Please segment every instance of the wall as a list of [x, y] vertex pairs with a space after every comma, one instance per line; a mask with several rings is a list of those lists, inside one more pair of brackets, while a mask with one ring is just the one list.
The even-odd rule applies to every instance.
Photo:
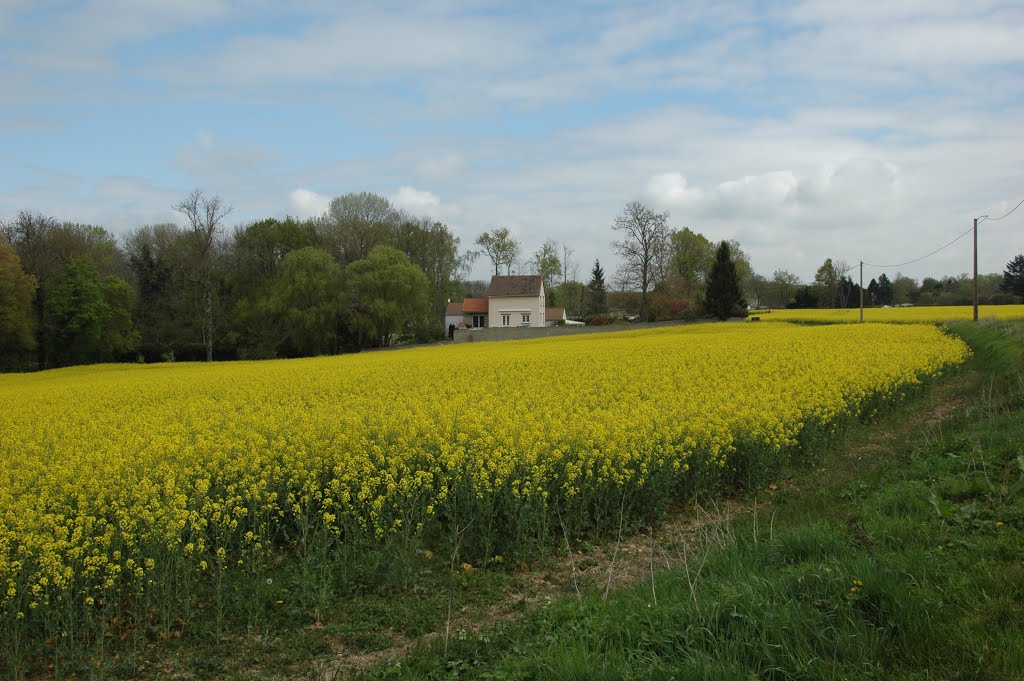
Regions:
[[600, 326], [558, 326], [537, 328], [527, 327], [512, 327], [508, 328], [494, 327], [477, 330], [460, 329], [456, 330], [454, 338], [455, 343], [529, 339], [559, 336], [614, 332], [661, 328], [702, 322], [671, 321], [665, 322], [625, 324], [616, 324]]
[[511, 326], [503, 329], [508, 330], [519, 327], [521, 323], [521, 314], [525, 312], [530, 314], [530, 327], [544, 327], [544, 312], [545, 308], [543, 295], [536, 297], [489, 297], [489, 326], [493, 328], [502, 328], [502, 314], [511, 314]]

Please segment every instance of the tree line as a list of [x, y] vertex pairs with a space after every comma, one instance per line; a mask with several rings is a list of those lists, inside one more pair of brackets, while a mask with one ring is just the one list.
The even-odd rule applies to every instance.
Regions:
[[[443, 338], [443, 316], [447, 301], [486, 295], [488, 282], [467, 279], [474, 260], [484, 256], [495, 274], [531, 273], [543, 276], [548, 305], [565, 307], [570, 317], [605, 324], [611, 313], [646, 321], [743, 314], [747, 306], [794, 307], [856, 307], [861, 293], [848, 262], [827, 258], [810, 283], [781, 268], [768, 278], [753, 271], [749, 258], [736, 241], [713, 241], [688, 227], [669, 228], [669, 215], [631, 201], [613, 221], [611, 249], [621, 262], [610, 282], [597, 259], [586, 284], [577, 280], [578, 270], [571, 245], [548, 239], [530, 254], [506, 227], [483, 231], [468, 250], [444, 223], [396, 209], [387, 198], [363, 191], [334, 198], [324, 213], [312, 219], [270, 218], [226, 229], [232, 209], [218, 197], [196, 190], [174, 206], [185, 224], [166, 223], [135, 228], [119, 239], [100, 226], [65, 222], [27, 211], [0, 225], [0, 370], [22, 370], [109, 361], [159, 361], [269, 358], [320, 355], [382, 347], [398, 342], [426, 342]], [[864, 287], [866, 305], [932, 304], [951, 305], [971, 303], [974, 283], [966, 275], [918, 281], [897, 273], [891, 281], [884, 273]], [[1002, 274], [979, 277], [979, 291], [982, 304], [1017, 302], [1024, 294], [1024, 256], [1017, 256]]]
[[0, 226], [0, 363], [6, 369], [46, 368], [112, 360], [162, 361], [296, 357], [381, 347], [401, 339], [428, 341], [441, 337], [441, 319], [447, 299], [459, 295], [471, 258], [459, 250], [459, 240], [445, 224], [397, 210], [383, 197], [363, 192], [337, 197], [322, 215], [308, 220], [268, 218], [226, 230], [225, 222], [232, 210], [219, 198], [197, 190], [174, 207], [184, 218], [185, 226], [170, 223], [138, 227], [119, 240], [102, 227], [64, 222], [26, 211]]
[[[727, 245], [743, 302], [755, 307], [794, 308], [843, 308], [860, 306], [861, 286], [854, 279], [854, 266], [842, 259], [827, 258], [816, 271], [813, 280], [804, 283], [795, 273], [777, 268], [769, 278], [754, 271], [746, 254], [737, 241], [714, 242], [687, 227], [673, 229], [668, 226], [669, 212], [659, 213], [639, 202], [630, 202], [614, 221], [613, 230], [621, 237], [611, 244], [621, 263], [615, 282], [617, 290], [630, 293], [633, 307], [644, 320], [670, 319], [682, 316], [713, 315], [715, 301], [709, 300], [713, 267], [723, 243]], [[973, 278], [966, 274], [939, 278], [925, 277], [920, 281], [898, 272], [891, 278], [883, 273], [864, 286], [864, 304], [869, 306], [898, 305], [967, 305], [973, 302]], [[1017, 255], [1002, 274], [978, 275], [978, 291], [980, 304], [1005, 304], [1019, 302], [1024, 296], [1024, 255]]]

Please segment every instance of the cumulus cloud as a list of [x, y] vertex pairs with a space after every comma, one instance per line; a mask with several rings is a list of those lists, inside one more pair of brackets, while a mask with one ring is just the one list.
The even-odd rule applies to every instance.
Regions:
[[649, 180], [646, 189], [646, 193], [658, 206], [676, 206], [695, 203], [703, 197], [703, 191], [688, 186], [686, 177], [681, 172], [670, 172], [653, 175]]
[[298, 218], [306, 218], [320, 215], [328, 209], [331, 199], [330, 197], [305, 188], [297, 188], [288, 193], [288, 200], [292, 211]]
[[427, 216], [438, 219], [458, 215], [462, 212], [457, 206], [449, 204], [443, 204], [438, 196], [430, 191], [417, 189], [411, 186], [401, 186], [391, 197], [392, 204], [413, 214]]

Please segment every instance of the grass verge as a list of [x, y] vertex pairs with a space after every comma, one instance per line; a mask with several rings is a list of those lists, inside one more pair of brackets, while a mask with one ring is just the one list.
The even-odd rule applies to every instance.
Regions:
[[1024, 361], [1024, 322], [955, 325], [950, 329], [970, 342], [976, 354], [969, 365], [918, 401], [882, 417], [876, 426], [856, 430], [819, 466], [797, 472], [760, 497], [750, 497], [747, 510], [673, 545], [651, 539], [649, 576], [618, 592], [592, 588], [531, 607], [522, 618], [442, 641], [429, 641], [408, 655], [364, 672], [364, 679], [1019, 679], [1024, 678]]

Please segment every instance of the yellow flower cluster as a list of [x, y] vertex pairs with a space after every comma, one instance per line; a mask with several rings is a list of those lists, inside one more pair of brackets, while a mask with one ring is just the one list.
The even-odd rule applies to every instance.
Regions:
[[966, 358], [967, 346], [930, 325], [872, 325], [810, 327], [775, 324], [710, 324], [505, 343], [483, 343], [299, 360], [206, 364], [102, 365], [0, 378], [0, 613], [25, 613], [28, 602], [45, 604], [52, 594], [72, 593], [77, 604], [148, 588], [168, 566], [211, 575], [288, 547], [302, 546], [315, 533], [342, 541], [420, 531], [426, 524], [451, 522], [457, 509], [503, 506], [495, 518], [515, 518], [520, 505], [598, 503], [604, 498], [617, 508], [620, 494], [642, 492], [655, 480], [679, 480], [695, 467], [725, 468], [738, 448], [753, 446], [779, 452], [794, 444], [807, 424], [824, 424], [858, 411], [879, 395], [898, 397], [906, 387]]
[[[864, 308], [864, 322], [897, 323], [940, 323], [952, 321], [973, 319], [973, 306], [915, 306], [907, 307]], [[807, 322], [824, 323], [854, 323], [860, 320], [860, 308], [846, 308], [844, 309], [794, 309], [752, 310], [748, 315], [758, 317], [762, 321]], [[1024, 319], [1024, 305], [979, 305], [979, 319], [998, 319], [1003, 320]]]

